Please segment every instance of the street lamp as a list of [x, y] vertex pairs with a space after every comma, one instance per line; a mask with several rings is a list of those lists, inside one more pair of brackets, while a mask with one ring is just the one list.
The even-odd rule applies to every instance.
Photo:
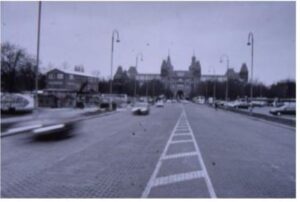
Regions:
[[254, 36], [252, 32], [249, 32], [248, 36], [248, 40], [247, 45], [250, 46], [251, 46], [251, 75], [250, 86], [251, 84], [250, 91], [250, 101], [252, 100], [253, 96], [253, 83], [252, 85], [253, 79], [253, 65], [254, 49]]
[[[138, 67], [138, 61], [140, 58], [140, 61], [143, 61], [143, 55], [140, 51], [136, 56], [136, 71], [139, 72], [137, 71]], [[137, 91], [136, 93], [137, 89], [137, 79], [135, 78], [134, 93], [135, 101], [136, 103], [136, 99]]]
[[36, 60], [35, 77], [35, 109], [37, 113], [38, 105], [38, 79], [39, 65], [39, 61], [40, 45], [40, 38], [41, 16], [42, 7], [42, 3], [40, 0], [38, 3], [38, 16], [37, 33], [37, 51]]
[[111, 55], [111, 72], [110, 87], [110, 109], [111, 111], [113, 107], [112, 106], [112, 96], [113, 80], [113, 57], [114, 45], [114, 41], [115, 41], [114, 37], [116, 34], [117, 39], [116, 37], [116, 42], [119, 43], [120, 41], [119, 36], [119, 32], [117, 30], [113, 30], [112, 37]]
[[216, 99], [216, 81], [215, 70], [213, 67], [213, 78], [214, 84], [213, 91], [214, 103]]
[[[227, 73], [226, 74], [228, 73], [229, 67], [229, 57], [227, 55], [223, 54], [220, 58], [220, 63], [223, 63], [224, 59], [223, 61], [224, 56], [226, 58], [227, 68]], [[226, 90], [225, 99], [227, 102], [228, 98], [229, 88], [229, 84], [228, 81], [229, 83], [228, 79], [229, 80], [228, 76], [227, 74], [226, 84]]]

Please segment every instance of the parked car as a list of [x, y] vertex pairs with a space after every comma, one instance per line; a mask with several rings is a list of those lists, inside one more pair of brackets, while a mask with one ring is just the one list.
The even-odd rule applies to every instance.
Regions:
[[214, 101], [213, 97], [209, 97], [208, 100], [208, 104], [211, 105], [215, 102]]
[[132, 113], [138, 115], [146, 115], [150, 113], [150, 107], [148, 103], [144, 102], [139, 102], [135, 104], [132, 109]]
[[295, 115], [296, 113], [296, 104], [294, 103], [285, 103], [283, 106], [271, 109], [269, 112], [274, 115], [279, 115], [286, 114]]
[[244, 101], [239, 101], [238, 100], [231, 102], [227, 103], [227, 106], [231, 108], [240, 109], [238, 108], [244, 109], [248, 109], [250, 106], [250, 104]]
[[[110, 106], [110, 102], [108, 101], [102, 101], [102, 103], [100, 105], [100, 110], [108, 111]], [[117, 106], [118, 105], [114, 102], [112, 102], [112, 109], [115, 110], [116, 110]]]
[[225, 106], [225, 104], [226, 102], [221, 100], [217, 100], [216, 99], [215, 104], [219, 107]]
[[251, 101], [250, 105], [252, 105], [254, 107], [262, 107], [267, 106], [267, 102], [265, 101]]
[[157, 101], [156, 104], [157, 107], [164, 107], [164, 105], [163, 101]]

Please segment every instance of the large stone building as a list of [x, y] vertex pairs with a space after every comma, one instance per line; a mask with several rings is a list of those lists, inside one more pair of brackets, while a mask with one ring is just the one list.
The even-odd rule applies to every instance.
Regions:
[[239, 80], [243, 82], [248, 82], [248, 70], [246, 64], [242, 65], [240, 72], [235, 72], [233, 68], [229, 68], [224, 75], [215, 75], [201, 74], [201, 67], [200, 63], [195, 56], [192, 56], [191, 63], [188, 70], [175, 70], [171, 62], [170, 56], [168, 56], [167, 59], [162, 61], [161, 70], [160, 74], [152, 74], [138, 73], [135, 67], [130, 67], [127, 73], [128, 77], [132, 79], [137, 79], [141, 85], [145, 82], [150, 81], [154, 79], [159, 80], [167, 87], [172, 91], [173, 95], [183, 97], [188, 97], [193, 90], [201, 82], [218, 80], [216, 81], [227, 81], [227, 79], [235, 79]]

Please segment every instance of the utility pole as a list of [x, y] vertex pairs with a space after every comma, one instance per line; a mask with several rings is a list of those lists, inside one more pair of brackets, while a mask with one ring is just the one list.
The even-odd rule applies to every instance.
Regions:
[[35, 76], [35, 108], [36, 113], [37, 113], [38, 107], [38, 86], [39, 68], [39, 63], [40, 45], [40, 38], [41, 20], [42, 3], [40, 0], [38, 3], [38, 14], [37, 37], [37, 50], [36, 59]]

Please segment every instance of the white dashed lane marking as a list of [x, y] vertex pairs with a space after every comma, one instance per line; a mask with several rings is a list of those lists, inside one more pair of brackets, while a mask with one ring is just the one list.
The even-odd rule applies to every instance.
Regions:
[[162, 160], [171, 159], [177, 158], [190, 156], [197, 155], [197, 152], [184, 152], [186, 153], [181, 153], [175, 154], [167, 155], [162, 158]]
[[199, 178], [203, 177], [203, 171], [193, 171], [191, 172], [183, 173], [161, 177], [156, 178], [154, 182], [153, 181], [153, 186], [159, 186], [163, 185], [170, 184], [183, 181]]
[[193, 142], [193, 140], [192, 139], [189, 139], [185, 140], [172, 140], [171, 144], [182, 143], [189, 142]]
[[[141, 197], [148, 197], [152, 188], [162, 186], [160, 185], [165, 185], [177, 183], [190, 180], [198, 179], [202, 179], [204, 178], [207, 188], [210, 197], [215, 198], [216, 196], [213, 186], [209, 177], [201, 154], [197, 144], [191, 127], [187, 119], [186, 114], [183, 107], [183, 111], [174, 127], [165, 147], [160, 157], [152, 175], [151, 176]], [[196, 156], [200, 164], [199, 170], [175, 174], [161, 177], [157, 177], [161, 167], [165, 160], [173, 159], [190, 157], [191, 156]], [[174, 154], [166, 154], [170, 146], [178, 148], [187, 143], [193, 143], [194, 146], [193, 151], [187, 152], [177, 152]], [[189, 137], [189, 139], [178, 139], [179, 137], [181, 138], [185, 137]], [[177, 166], [183, 166], [181, 163]], [[200, 193], [204, 190], [199, 190]]]

